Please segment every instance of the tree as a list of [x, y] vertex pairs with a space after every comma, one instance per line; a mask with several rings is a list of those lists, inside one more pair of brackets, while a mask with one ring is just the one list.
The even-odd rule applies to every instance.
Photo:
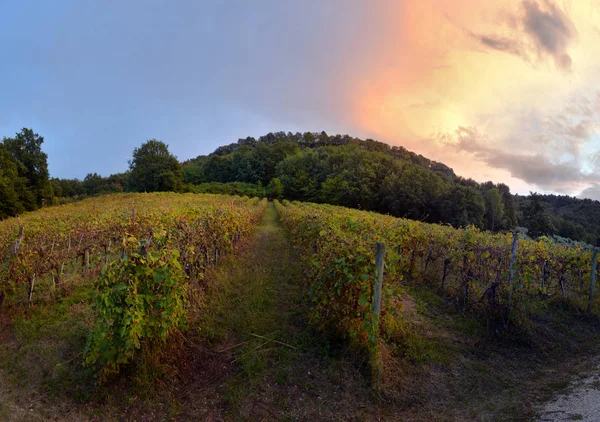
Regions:
[[31, 129], [24, 128], [12, 138], [4, 138], [3, 141], [4, 146], [10, 155], [11, 159], [17, 166], [17, 174], [19, 178], [24, 178], [25, 184], [22, 184], [18, 187], [17, 192], [20, 201], [26, 210], [34, 210], [40, 207], [46, 202], [51, 202], [53, 196], [52, 187], [49, 180], [49, 173], [47, 165], [47, 155], [40, 149], [44, 139]]
[[184, 178], [185, 183], [195, 184], [199, 184], [204, 183], [206, 179], [204, 171], [201, 165], [193, 163], [190, 163], [183, 166]]
[[83, 186], [87, 195], [97, 195], [105, 192], [107, 188], [106, 181], [103, 177], [96, 173], [88, 173], [83, 181]]
[[388, 211], [392, 214], [400, 217], [405, 216], [416, 219], [420, 219], [435, 222], [437, 219], [437, 211], [436, 207], [444, 192], [445, 186], [443, 180], [434, 173], [415, 165], [408, 164], [404, 170], [399, 174], [395, 172], [386, 176], [381, 187], [379, 194], [382, 198], [382, 204], [387, 207]]
[[444, 197], [441, 208], [442, 212], [442, 220], [448, 222], [456, 227], [465, 227], [469, 225], [473, 225], [483, 229], [483, 219], [486, 208], [485, 202], [479, 190], [473, 187], [455, 184], [449, 190]]
[[24, 209], [19, 199], [19, 197], [15, 188], [15, 183], [18, 182], [18, 177], [17, 166], [11, 159], [10, 153], [6, 149], [4, 145], [0, 142], [0, 219], [16, 215]]
[[318, 200], [318, 188], [320, 184], [318, 180], [319, 173], [319, 160], [317, 154], [310, 150], [288, 157], [277, 165], [277, 176], [283, 185], [285, 194], [287, 198], [295, 200], [312, 201]]
[[486, 228], [492, 231], [494, 231], [496, 227], [496, 223], [502, 219], [504, 210], [504, 205], [501, 194], [497, 188], [493, 188], [486, 191], [484, 195], [486, 206], [486, 217], [487, 221]]
[[327, 178], [321, 185], [321, 202], [328, 203], [335, 205], [345, 205], [350, 189], [349, 183], [341, 173], [336, 176]]
[[267, 187], [267, 194], [269, 198], [275, 199], [279, 199], [283, 196], [284, 188], [279, 178], [273, 178], [270, 182]]
[[504, 206], [504, 210], [503, 214], [502, 225], [503, 226], [499, 228], [506, 230], [514, 228], [517, 224], [514, 201], [513, 196], [510, 192], [510, 188], [506, 185], [501, 183], [496, 186], [501, 195]]
[[131, 171], [129, 181], [132, 189], [136, 191], [144, 191], [148, 192], [157, 191], [173, 191], [181, 188], [183, 177], [183, 173], [181, 165], [175, 156], [168, 151], [168, 146], [164, 143], [155, 139], [151, 139], [139, 147], [134, 149], [132, 158], [129, 162], [130, 170]]
[[545, 235], [554, 235], [555, 229], [550, 218], [550, 214], [548, 212], [543, 206], [541, 202], [541, 197], [539, 194], [530, 192], [530, 196], [527, 204], [522, 207], [523, 217], [523, 224], [528, 230], [528, 235], [534, 238]]

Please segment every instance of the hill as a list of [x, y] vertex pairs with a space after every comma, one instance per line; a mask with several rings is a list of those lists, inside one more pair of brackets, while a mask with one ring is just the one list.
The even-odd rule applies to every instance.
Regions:
[[224, 188], [213, 184], [238, 182], [266, 187], [267, 195], [295, 200], [319, 202], [374, 211], [431, 222], [441, 222], [459, 226], [473, 225], [490, 230], [507, 230], [516, 225], [516, 216], [512, 197], [508, 185], [489, 182], [482, 184], [457, 176], [451, 168], [405, 149], [369, 139], [362, 140], [345, 135], [328, 136], [325, 132], [297, 134], [278, 132], [259, 137], [240, 139], [237, 143], [217, 148], [214, 153], [184, 162], [184, 182], [200, 186], [201, 192]]
[[531, 194], [527, 196], [512, 195], [507, 185], [490, 181], [483, 183], [461, 177], [445, 164], [434, 161], [399, 146], [393, 146], [370, 139], [363, 140], [346, 135], [328, 135], [324, 132], [289, 133], [275, 132], [257, 138], [248, 137], [218, 148], [213, 153], [183, 162], [184, 180], [190, 189], [203, 192], [258, 195], [324, 203], [368, 210], [435, 223], [447, 223], [457, 227], [471, 225], [491, 231], [506, 231], [518, 226], [528, 228], [530, 236], [553, 235], [596, 245], [600, 234], [600, 201], [564, 196]]
[[370, 139], [363, 140], [347, 135], [329, 135], [324, 132], [289, 133], [275, 132], [256, 138], [248, 137], [218, 148], [212, 153], [179, 163], [162, 141], [150, 140], [134, 150], [129, 171], [104, 177], [96, 173], [89, 173], [83, 180], [50, 178], [47, 167], [47, 156], [41, 149], [43, 137], [25, 128], [11, 138], [3, 138], [0, 147], [0, 219], [51, 204], [59, 204], [98, 195], [117, 192], [172, 191], [234, 194], [326, 203], [367, 210], [434, 223], [445, 223], [458, 227], [470, 225], [495, 232], [510, 230], [516, 226], [526, 227], [531, 237], [554, 235], [595, 245], [600, 235], [600, 202], [563, 196], [532, 194], [528, 196], [512, 195], [507, 185], [490, 181], [481, 183], [458, 176], [450, 167], [412, 152], [401, 146], [393, 146]]

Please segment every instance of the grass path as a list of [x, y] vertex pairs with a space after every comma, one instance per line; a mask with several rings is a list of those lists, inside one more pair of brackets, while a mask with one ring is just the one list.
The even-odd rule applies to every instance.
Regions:
[[190, 371], [198, 376], [187, 383], [183, 380], [178, 416], [182, 419], [217, 420], [345, 420], [359, 418], [369, 400], [369, 390], [363, 374], [357, 372], [356, 366], [340, 356], [329, 358], [331, 352], [323, 341], [308, 328], [304, 319], [302, 286], [303, 276], [298, 256], [291, 245], [274, 206], [270, 202], [263, 220], [248, 243], [236, 254], [226, 258], [210, 277], [206, 295], [207, 300], [200, 313], [196, 336], [204, 341], [203, 347], [198, 350], [196, 362], [189, 363]]

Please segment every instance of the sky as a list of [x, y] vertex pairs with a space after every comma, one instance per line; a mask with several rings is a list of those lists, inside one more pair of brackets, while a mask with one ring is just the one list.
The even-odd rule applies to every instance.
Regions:
[[408, 149], [451, 166], [461, 176], [507, 183], [515, 193], [548, 192], [600, 199], [600, 4], [600, 0], [370, 0], [307, 0], [300, 2], [273, 0], [166, 0], [56, 0], [52, 1], [0, 0], [0, 136], [10, 136], [27, 126], [43, 136], [51, 177], [82, 178], [93, 171], [104, 175], [125, 171], [133, 149], [151, 138], [163, 140], [180, 160], [192, 158], [243, 138], [278, 131], [323, 131], [372, 138]]

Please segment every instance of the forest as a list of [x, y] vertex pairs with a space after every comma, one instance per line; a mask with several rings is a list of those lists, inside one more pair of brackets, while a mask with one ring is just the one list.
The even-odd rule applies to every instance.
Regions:
[[25, 128], [13, 137], [3, 138], [0, 144], [0, 219], [47, 205], [64, 203], [112, 192], [168, 191], [231, 194], [325, 203], [366, 210], [427, 222], [449, 224], [455, 227], [473, 226], [495, 232], [510, 230], [518, 226], [526, 228], [530, 237], [552, 235], [596, 245], [600, 234], [600, 202], [566, 196], [531, 194], [527, 196], [513, 195], [507, 185], [490, 181], [483, 183], [457, 176], [451, 168], [403, 148], [370, 139], [363, 140], [346, 135], [328, 135], [324, 132], [275, 132], [257, 138], [248, 137], [218, 148], [213, 153], [180, 162], [168, 150], [168, 146], [161, 141], [150, 140], [134, 150], [128, 171], [104, 177], [96, 173], [89, 173], [83, 180], [50, 178], [47, 163], [47, 155], [42, 151], [43, 137]]

